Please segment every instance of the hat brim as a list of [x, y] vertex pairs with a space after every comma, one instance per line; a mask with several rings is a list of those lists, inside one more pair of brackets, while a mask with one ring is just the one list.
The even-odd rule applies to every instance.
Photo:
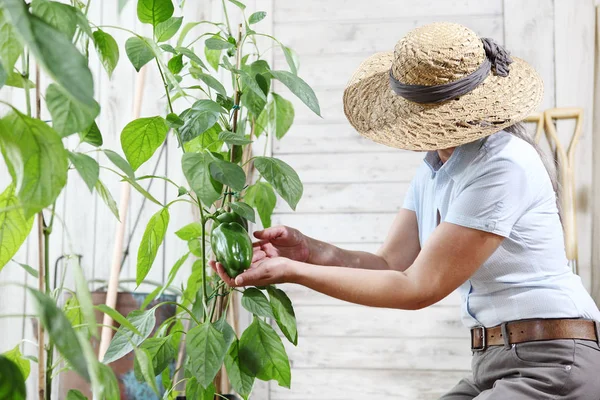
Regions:
[[436, 104], [421, 104], [409, 101], [395, 94], [389, 86], [389, 71], [394, 56], [393, 52], [375, 54], [363, 62], [348, 83], [343, 96], [344, 111], [349, 121], [360, 134], [376, 142], [393, 147], [410, 150], [435, 150], [455, 147], [492, 134], [526, 118], [540, 103], [543, 93], [543, 83], [536, 71], [524, 60], [514, 57], [507, 77], [496, 76], [492, 73], [472, 91], [456, 99]]

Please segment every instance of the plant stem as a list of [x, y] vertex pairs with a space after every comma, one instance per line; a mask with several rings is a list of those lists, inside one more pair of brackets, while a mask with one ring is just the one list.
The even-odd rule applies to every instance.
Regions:
[[231, 27], [225, 2], [226, 1], [222, 0], [222, 5], [227, 25], [229, 35], [231, 35]]
[[204, 217], [204, 212], [201, 204], [199, 204], [199, 207], [201, 219], [201, 228], [202, 226], [201, 232], [202, 240], [201, 244], [202, 254], [202, 295], [203, 301], [204, 315], [206, 315], [207, 307], [208, 306], [207, 301], [206, 275], [206, 243], [205, 239], [206, 229], [206, 221]]
[[[174, 113], [173, 109], [170, 95], [167, 83], [159, 61], [158, 58], [156, 60], [158, 68], [163, 84], [168, 102], [169, 109], [170, 113]], [[174, 129], [174, 131], [178, 141], [178, 143], [184, 153], [185, 153], [185, 149], [182, 142], [181, 138], [177, 129]]]

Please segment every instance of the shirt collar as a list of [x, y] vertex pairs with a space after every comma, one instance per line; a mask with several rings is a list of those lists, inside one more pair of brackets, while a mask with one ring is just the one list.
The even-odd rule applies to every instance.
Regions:
[[438, 172], [443, 171], [451, 177], [453, 177], [463, 169], [464, 165], [469, 163], [479, 152], [488, 137], [456, 147], [449, 159], [444, 164], [441, 160], [437, 151], [429, 151], [424, 158], [425, 163], [431, 169], [433, 176]]

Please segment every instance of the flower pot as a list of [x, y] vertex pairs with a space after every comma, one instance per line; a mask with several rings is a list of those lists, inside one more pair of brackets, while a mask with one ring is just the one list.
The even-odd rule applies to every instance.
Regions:
[[[137, 400], [141, 399], [148, 400], [158, 399], [156, 395], [145, 382], [137, 382], [134, 373], [134, 354], [131, 352], [125, 356], [109, 365], [116, 375], [122, 400]], [[90, 399], [92, 398], [90, 384], [73, 371], [67, 371], [60, 374], [59, 379], [59, 398], [64, 399], [70, 389], [77, 389]], [[148, 293], [119, 292], [117, 300], [116, 310], [126, 317], [129, 312], [140, 308]], [[156, 308], [156, 322], [155, 329], [168, 318], [174, 316], [176, 312], [176, 307], [170, 304]], [[91, 293], [93, 305], [105, 304], [106, 296], [106, 291], [96, 291]], [[148, 309], [163, 301], [176, 301], [176, 295], [163, 294], [160, 298], [154, 300], [148, 305]], [[95, 352], [98, 353], [99, 340], [92, 338], [91, 342]], [[95, 311], [97, 323], [101, 324], [104, 314], [99, 311]], [[161, 385], [159, 376], [156, 382], [160, 389]]]

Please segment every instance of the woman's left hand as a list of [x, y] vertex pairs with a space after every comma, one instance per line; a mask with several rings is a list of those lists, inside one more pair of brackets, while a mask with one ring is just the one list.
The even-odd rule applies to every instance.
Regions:
[[290, 282], [290, 278], [292, 274], [293, 267], [297, 262], [284, 257], [276, 257], [274, 258], [265, 258], [252, 264], [249, 269], [245, 271], [234, 279], [228, 276], [223, 267], [220, 263], [213, 261], [209, 262], [211, 266], [219, 275], [223, 281], [231, 287], [250, 286], [265, 286], [271, 284], [276, 284]]

